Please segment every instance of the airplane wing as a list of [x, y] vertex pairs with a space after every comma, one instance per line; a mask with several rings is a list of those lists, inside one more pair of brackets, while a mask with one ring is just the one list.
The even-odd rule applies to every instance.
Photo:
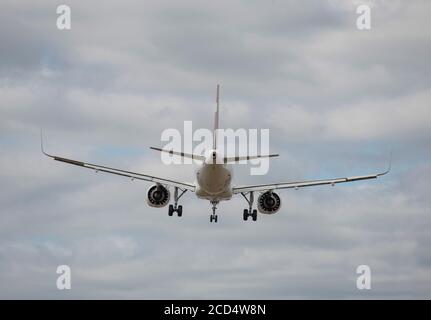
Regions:
[[252, 192], [250, 191], [266, 191], [279, 189], [283, 189], [294, 188], [296, 189], [304, 187], [324, 185], [334, 185], [340, 183], [351, 182], [355, 181], [371, 179], [375, 179], [388, 173], [392, 167], [390, 163], [387, 170], [383, 172], [374, 174], [359, 176], [340, 178], [331, 179], [315, 180], [304, 181], [292, 182], [288, 182], [268, 184], [253, 185], [233, 187], [233, 194]]
[[113, 174], [134, 179], [147, 181], [171, 186], [176, 187], [194, 192], [196, 188], [194, 184], [187, 183], [158, 177], [139, 173], [130, 171], [123, 170], [105, 166], [94, 164], [84, 162], [66, 158], [49, 154], [44, 151], [42, 139], [41, 137], [41, 147], [42, 153], [51, 158], [58, 161], [94, 170], [97, 172], [104, 172]]

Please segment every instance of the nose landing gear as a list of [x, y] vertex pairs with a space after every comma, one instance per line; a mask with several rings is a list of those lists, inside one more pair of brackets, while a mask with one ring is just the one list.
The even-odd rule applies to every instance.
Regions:
[[217, 207], [217, 203], [218, 205], [219, 201], [211, 201], [212, 206], [212, 210], [213, 212], [211, 216], [210, 214], [210, 222], [211, 222], [215, 221], [213, 222], [217, 223], [217, 217], [219, 217], [215, 214]]

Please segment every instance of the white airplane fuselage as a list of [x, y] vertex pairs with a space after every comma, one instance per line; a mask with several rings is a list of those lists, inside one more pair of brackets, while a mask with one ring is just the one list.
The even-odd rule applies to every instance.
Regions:
[[223, 163], [222, 159], [216, 150], [211, 150], [202, 165], [196, 170], [196, 194], [198, 198], [214, 201], [229, 200], [233, 195], [231, 183], [233, 174], [231, 166]]

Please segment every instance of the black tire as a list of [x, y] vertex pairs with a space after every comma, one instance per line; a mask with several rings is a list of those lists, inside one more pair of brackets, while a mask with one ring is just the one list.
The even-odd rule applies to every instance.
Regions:
[[249, 213], [248, 215], [248, 210], [246, 209], [244, 209], [243, 218], [244, 221], [247, 221], [248, 219]]
[[181, 217], [182, 215], [182, 207], [180, 204], [177, 209], [177, 213], [178, 217]]
[[218, 217], [219, 216], [215, 215], [214, 218], [215, 223], [217, 223], [217, 219]]
[[174, 211], [173, 205], [169, 205], [168, 214], [170, 216], [172, 216]]
[[211, 224], [213, 221], [213, 217], [214, 216], [210, 215], [210, 220]]
[[257, 219], [257, 210], [255, 210], [257, 209], [253, 210], [252, 217], [253, 221], [256, 221]]

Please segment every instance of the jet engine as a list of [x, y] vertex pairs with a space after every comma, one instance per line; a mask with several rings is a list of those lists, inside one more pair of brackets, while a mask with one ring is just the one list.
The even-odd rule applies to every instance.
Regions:
[[149, 206], [158, 208], [166, 206], [169, 203], [170, 199], [170, 192], [166, 187], [157, 184], [150, 187], [147, 192], [147, 202]]
[[281, 206], [281, 200], [278, 194], [269, 191], [260, 195], [257, 202], [258, 204], [258, 209], [260, 213], [267, 214], [273, 214], [279, 211], [279, 210]]

